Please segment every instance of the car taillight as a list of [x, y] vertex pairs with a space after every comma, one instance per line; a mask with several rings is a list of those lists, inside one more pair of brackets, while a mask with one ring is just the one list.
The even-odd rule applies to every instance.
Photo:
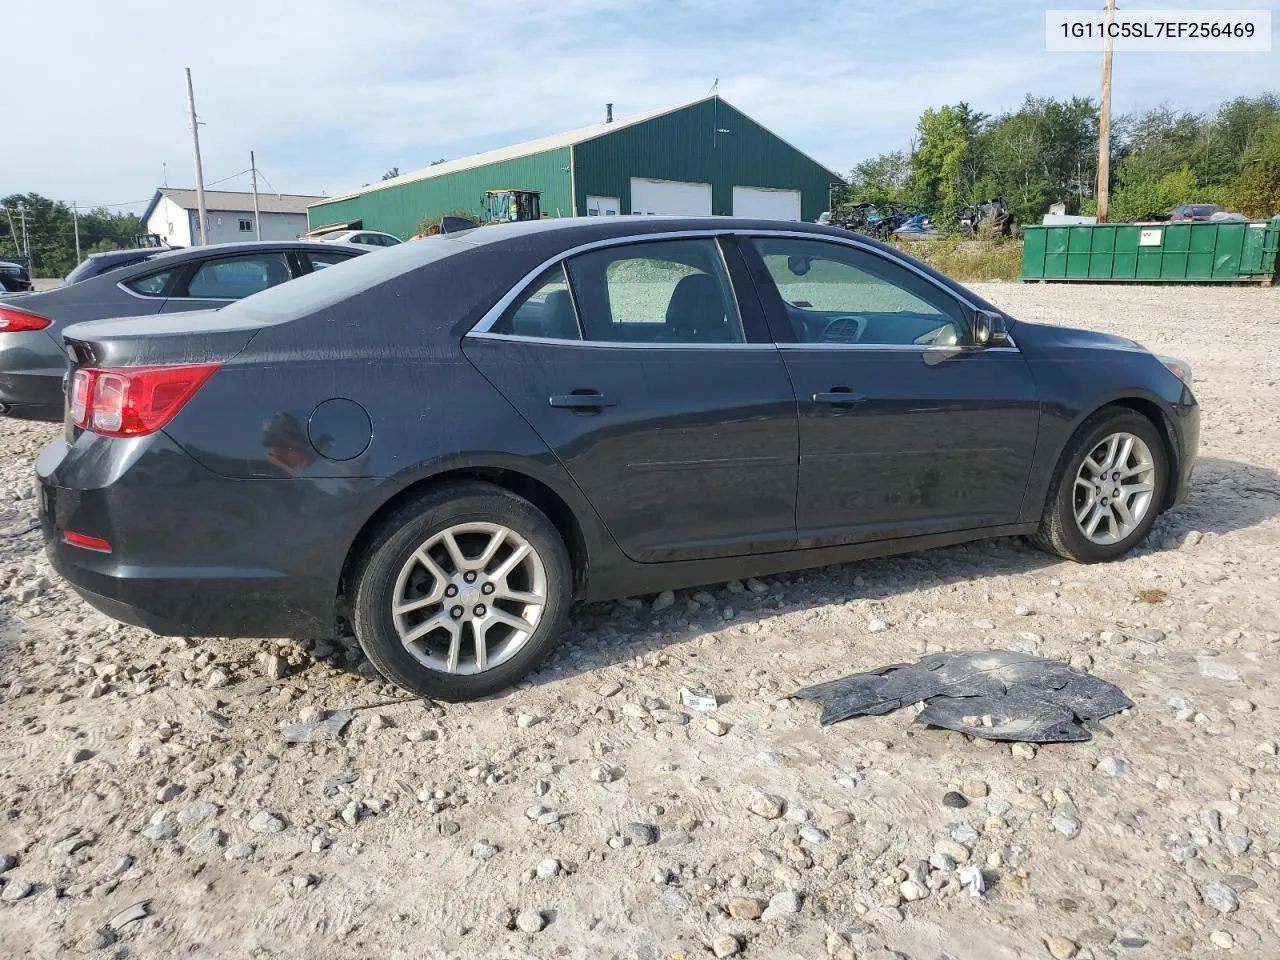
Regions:
[[102, 368], [81, 367], [72, 376], [68, 398], [71, 419], [76, 426], [107, 437], [133, 437], [151, 434], [165, 426], [220, 366], [219, 364]]
[[86, 427], [91, 379], [90, 371], [84, 368], [75, 371], [71, 379], [68, 395], [69, 412], [72, 422], [78, 427]]
[[41, 330], [49, 326], [52, 321], [45, 317], [25, 311], [0, 306], [0, 332], [21, 332]]

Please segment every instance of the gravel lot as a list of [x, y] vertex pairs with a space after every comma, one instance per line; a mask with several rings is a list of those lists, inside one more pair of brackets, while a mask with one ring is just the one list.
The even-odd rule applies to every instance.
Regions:
[[[990, 285], [980, 291], [1022, 318], [1113, 330], [1192, 361], [1204, 414], [1202, 447], [1190, 501], [1159, 521], [1147, 546], [1123, 562], [1090, 568], [1056, 561], [1017, 541], [1002, 541], [679, 593], [665, 609], [648, 597], [579, 608], [559, 652], [525, 688], [483, 703], [438, 707], [404, 699], [343, 644], [167, 639], [111, 623], [80, 602], [47, 569], [33, 524], [32, 459], [55, 428], [0, 421], [0, 940], [5, 956], [365, 957], [868, 958], [975, 960], [1280, 956], [1280, 682], [1280, 413], [1274, 340], [1280, 328], [1280, 290]], [[1088, 744], [1009, 748], [909, 725], [910, 711], [818, 729], [816, 705], [784, 699], [797, 686], [942, 650], [1011, 648], [1069, 660], [1121, 686], [1137, 704]], [[286, 745], [279, 727], [340, 708], [359, 708], [337, 740]], [[710, 715], [680, 709], [682, 684], [714, 691], [722, 705]], [[972, 898], [956, 876], [964, 863], [982, 866], [989, 890]], [[969, 798], [962, 810], [941, 802], [948, 790]]]

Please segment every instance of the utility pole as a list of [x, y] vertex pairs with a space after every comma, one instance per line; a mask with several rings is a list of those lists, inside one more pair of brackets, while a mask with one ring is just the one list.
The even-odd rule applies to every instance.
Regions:
[[1115, 9], [1115, 0], [1107, 0], [1106, 17], [1106, 31], [1104, 35], [1103, 58], [1099, 123], [1099, 148], [1097, 178], [1097, 222], [1101, 224], [1108, 222], [1109, 202], [1109, 177], [1110, 121], [1112, 74], [1113, 40], [1111, 36], [1111, 26], [1114, 21]]
[[252, 149], [250, 153], [251, 159], [251, 177], [253, 197], [254, 221], [257, 241], [261, 241], [262, 239], [258, 192], [257, 187], [256, 164], [254, 152]]
[[190, 68], [185, 68], [191, 126], [193, 141], [196, 181], [199, 221], [199, 234], [201, 246], [207, 244], [207, 215], [198, 132], [198, 122], [195, 108], [192, 82]]
[[27, 215], [25, 206], [23, 202], [19, 200], [18, 209], [22, 232], [23, 242], [23, 249], [27, 262], [27, 268], [29, 275], [34, 276], [34, 265], [32, 261], [27, 223]]
[[76, 261], [78, 265], [81, 261], [81, 249], [78, 228], [78, 213], [76, 204], [73, 200], [72, 205], [73, 221], [75, 240]]

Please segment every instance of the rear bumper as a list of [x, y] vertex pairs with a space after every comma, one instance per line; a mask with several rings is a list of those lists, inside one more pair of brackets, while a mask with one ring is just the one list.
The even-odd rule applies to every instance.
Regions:
[[10, 415], [29, 419], [62, 420], [64, 403], [62, 379], [66, 369], [66, 359], [53, 339], [44, 331], [0, 333], [0, 401]]
[[[47, 446], [36, 460], [41, 519], [47, 552], [54, 569], [92, 605], [110, 617], [167, 635], [306, 638], [333, 635], [338, 580], [353, 533], [342, 511], [335, 509], [336, 494], [350, 492], [352, 481], [229, 480], [206, 470], [162, 433], [137, 440], [111, 441], [85, 434], [73, 445], [60, 438]], [[67, 530], [109, 542], [111, 553], [89, 550], [64, 541]]]

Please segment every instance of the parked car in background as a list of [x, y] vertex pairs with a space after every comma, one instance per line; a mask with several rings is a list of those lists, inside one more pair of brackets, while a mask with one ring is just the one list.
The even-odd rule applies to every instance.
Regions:
[[113, 270], [131, 266], [167, 252], [183, 248], [157, 247], [143, 247], [108, 251], [90, 254], [64, 278], [63, 283], [68, 284], [79, 282]]
[[7, 261], [0, 261], [0, 294], [5, 292], [16, 293], [30, 291], [32, 287], [31, 279], [27, 269], [23, 264]]
[[27, 419], [62, 420], [64, 409], [63, 379], [67, 366], [62, 330], [71, 323], [115, 317], [178, 313], [221, 307], [254, 293], [368, 252], [368, 247], [291, 241], [227, 243], [166, 252], [160, 251], [142, 261], [47, 291], [0, 299], [0, 413]]
[[399, 246], [208, 313], [79, 324], [63, 332], [71, 359], [68, 427], [37, 460], [43, 531], [54, 567], [102, 612], [168, 635], [322, 638], [347, 616], [364, 651], [386, 678], [419, 695], [466, 700], [506, 688], [532, 670], [558, 640], [571, 601], [643, 594], [996, 536], [1031, 535], [1049, 552], [1084, 563], [1116, 559], [1143, 541], [1158, 515], [1186, 497], [1200, 429], [1188, 367], [1114, 335], [1016, 321], [964, 287], [883, 243], [823, 225], [729, 218], [602, 217], [511, 223]]
[[1225, 212], [1223, 207], [1218, 204], [1186, 204], [1176, 207], [1171, 213], [1169, 219], [1173, 221], [1208, 221], [1216, 214]]
[[316, 233], [307, 235], [307, 239], [322, 242], [348, 243], [376, 247], [386, 247], [399, 245], [403, 242], [396, 236], [383, 232], [363, 230], [338, 230], [334, 231]]

